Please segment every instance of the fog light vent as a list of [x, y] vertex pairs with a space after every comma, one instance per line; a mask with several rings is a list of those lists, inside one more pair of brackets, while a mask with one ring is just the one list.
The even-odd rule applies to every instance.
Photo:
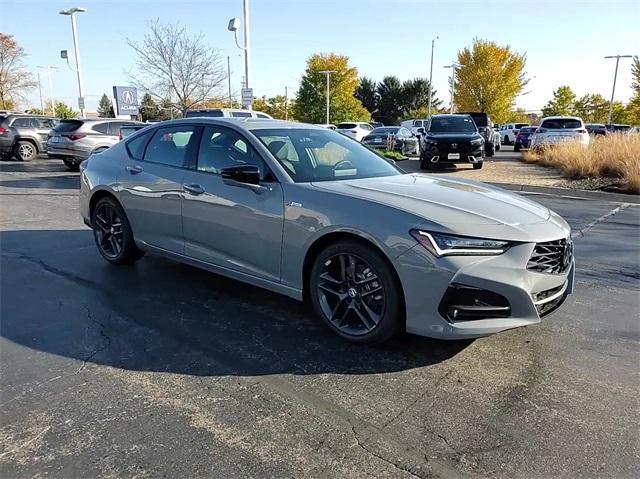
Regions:
[[511, 310], [510, 305], [506, 298], [496, 293], [490, 291], [463, 285], [454, 284], [449, 287], [445, 293], [439, 306], [439, 312], [447, 321], [455, 322], [496, 318], [508, 318], [511, 314]]

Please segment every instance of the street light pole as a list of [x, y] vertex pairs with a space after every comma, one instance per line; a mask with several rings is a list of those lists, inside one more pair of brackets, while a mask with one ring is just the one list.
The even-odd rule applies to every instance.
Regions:
[[326, 124], [330, 123], [329, 118], [330, 120], [330, 76], [332, 73], [336, 73], [336, 71], [325, 70], [323, 71], [318, 72], [326, 75]]
[[231, 57], [227, 56], [228, 77], [228, 90], [229, 104], [229, 108], [232, 108], [232, 102], [231, 83], [231, 77], [230, 62], [230, 58]]
[[42, 89], [40, 73], [38, 70], [37, 74], [38, 82], [39, 95], [40, 103], [40, 110], [44, 115], [44, 107], [42, 93]]
[[435, 40], [440, 38], [437, 36], [432, 40], [431, 51], [430, 69], [429, 82], [429, 87], [428, 110], [428, 117], [431, 118], [432, 110], [432, 80], [433, 66], [434, 50]]
[[451, 96], [450, 113], [453, 114], [454, 112], [454, 102], [455, 82], [456, 68], [460, 66], [460, 65], [454, 62], [450, 65], [444, 66], [444, 68], [451, 68], [452, 70]]
[[85, 8], [74, 7], [70, 9], [58, 12], [62, 15], [71, 16], [71, 21], [75, 56], [79, 97], [78, 100], [81, 118], [86, 118], [86, 111], [84, 103], [83, 86], [80, 55], [78, 41], [77, 28], [75, 14], [78, 13], [86, 12]]
[[249, 12], [249, 0], [243, 0], [244, 41], [245, 65], [245, 88], [250, 88], [250, 62], [251, 58], [250, 41], [250, 35]]
[[612, 91], [609, 109], [608, 118], [608, 124], [611, 124], [612, 120], [612, 111], [615, 91], [617, 76], [619, 62], [620, 58], [632, 58], [632, 55], [614, 55], [610, 56], [605, 56], [604, 59], [609, 59], [616, 58], [616, 63]]
[[[50, 65], [41, 65], [37, 68], [46, 69], [47, 73], [49, 99], [51, 103], [51, 115], [55, 117], [55, 101], [53, 95], [52, 80], [51, 73], [51, 69], [57, 69], [57, 67]], [[42, 109], [44, 115], [44, 108], [43, 110]]]

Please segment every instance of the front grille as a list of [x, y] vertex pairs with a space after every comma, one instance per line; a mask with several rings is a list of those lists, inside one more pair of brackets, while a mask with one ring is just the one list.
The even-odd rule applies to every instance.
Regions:
[[[440, 141], [438, 144], [438, 151], [440, 154], [457, 153], [465, 154], [472, 151], [471, 144], [469, 141], [460, 141], [444, 142]], [[453, 148], [453, 144], [455, 144], [457, 148]]]
[[537, 243], [527, 265], [528, 270], [544, 273], [557, 274], [566, 272], [570, 266], [573, 255], [573, 244], [570, 238], [567, 238], [548, 242]]

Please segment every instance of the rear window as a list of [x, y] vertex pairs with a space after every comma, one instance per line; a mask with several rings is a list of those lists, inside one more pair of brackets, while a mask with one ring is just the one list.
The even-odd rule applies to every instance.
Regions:
[[472, 114], [468, 116], [471, 116], [475, 124], [479, 127], [483, 127], [488, 125], [487, 120], [487, 115], [482, 115]]
[[355, 123], [340, 123], [335, 127], [338, 129], [353, 129], [357, 128], [357, 124]]
[[249, 112], [232, 112], [231, 115], [232, 117], [245, 118], [250, 117], [253, 115]]
[[538, 128], [536, 127], [522, 127], [520, 131], [520, 133], [532, 133]]
[[54, 127], [54, 131], [59, 133], [70, 132], [75, 131], [83, 125], [83, 122], [78, 120], [62, 120], [59, 124]]
[[107, 135], [109, 134], [109, 123], [98, 123], [93, 126], [92, 129], [94, 131]]
[[550, 119], [542, 121], [541, 128], [552, 129], [577, 129], [582, 127], [582, 123], [578, 120], [572, 119]]
[[414, 127], [421, 127], [425, 126], [423, 124], [423, 120], [417, 120], [415, 121], [414, 122]]
[[223, 112], [218, 109], [213, 110], [191, 110], [186, 112], [185, 118], [200, 117], [223, 117]]
[[258, 113], [256, 114], [257, 118], [260, 118], [269, 119], [269, 116], [265, 114]]
[[530, 126], [527, 124], [518, 123], [520, 124], [516, 124], [515, 127], [517, 129], [519, 129], [523, 127]]

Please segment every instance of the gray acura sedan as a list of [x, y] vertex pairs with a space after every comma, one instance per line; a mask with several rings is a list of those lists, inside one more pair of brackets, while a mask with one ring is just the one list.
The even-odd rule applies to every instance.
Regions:
[[357, 142], [331, 130], [299, 123], [254, 119], [192, 118], [166, 122], [145, 128], [102, 153], [91, 156], [82, 169], [80, 202], [83, 221], [93, 229], [97, 248], [106, 261], [116, 265], [133, 264], [147, 252], [161, 255], [301, 300], [308, 299], [319, 317], [338, 335], [356, 342], [380, 342], [401, 331], [438, 338], [449, 339], [477, 337], [539, 322], [541, 317], [558, 308], [573, 289], [574, 263], [570, 227], [559, 215], [532, 201], [488, 185], [444, 177], [407, 174]]

